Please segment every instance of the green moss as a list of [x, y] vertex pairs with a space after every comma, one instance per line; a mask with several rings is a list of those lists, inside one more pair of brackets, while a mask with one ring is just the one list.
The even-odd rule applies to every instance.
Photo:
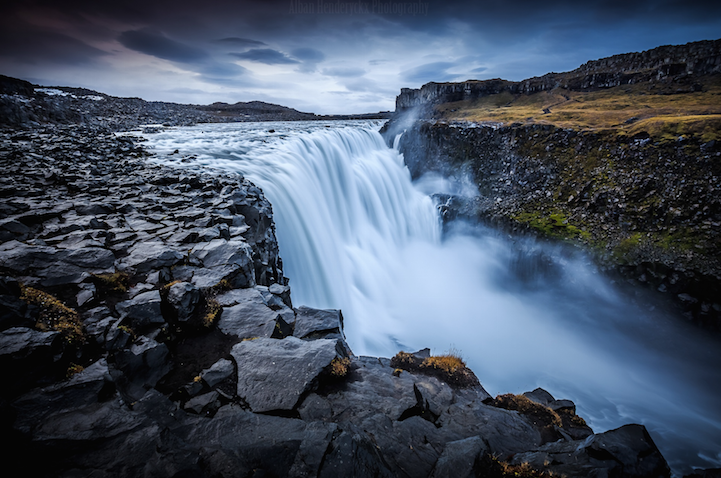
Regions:
[[630, 236], [620, 241], [618, 245], [614, 248], [613, 253], [617, 258], [622, 259], [627, 257], [629, 253], [638, 247], [642, 240], [643, 236], [641, 233], [635, 233]]
[[591, 236], [590, 233], [570, 223], [565, 214], [559, 211], [550, 213], [534, 212], [524, 212], [514, 216], [515, 221], [526, 224], [546, 236], [558, 239], [579, 239], [590, 240]]
[[127, 292], [129, 285], [129, 278], [128, 274], [121, 272], [115, 272], [117, 273], [95, 274], [91, 274], [94, 282], [98, 287], [108, 292], [115, 292], [122, 293]]

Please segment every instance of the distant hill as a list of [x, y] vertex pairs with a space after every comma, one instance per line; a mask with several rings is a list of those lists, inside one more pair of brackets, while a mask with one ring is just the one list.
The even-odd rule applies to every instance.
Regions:
[[147, 101], [140, 98], [120, 98], [84, 88], [66, 87], [43, 87], [18, 79], [0, 75], [0, 126], [13, 127], [52, 123], [62, 124], [76, 123], [118, 131], [132, 129], [142, 125], [161, 124], [168, 126], [180, 126], [204, 123], [270, 121], [361, 119], [390, 118], [391, 112], [354, 115], [319, 115], [297, 111], [293, 108], [257, 101], [231, 104], [223, 103], [214, 103], [210, 105], [192, 105], [167, 102]]

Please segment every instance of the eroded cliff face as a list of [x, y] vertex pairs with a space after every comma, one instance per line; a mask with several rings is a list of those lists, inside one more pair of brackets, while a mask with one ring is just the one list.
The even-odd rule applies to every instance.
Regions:
[[677, 46], [665, 46], [642, 52], [624, 54], [587, 62], [575, 70], [563, 73], [551, 73], [517, 82], [496, 79], [481, 81], [471, 80], [460, 83], [429, 83], [418, 89], [403, 88], [396, 100], [396, 111], [400, 112], [417, 107], [426, 107], [436, 104], [467, 100], [505, 92], [516, 94], [527, 94], [560, 88], [572, 91], [590, 91], [622, 85], [646, 82], [659, 82], [674, 83], [677, 87], [686, 91], [695, 91], [694, 77], [721, 72], [721, 40], [695, 42]]
[[619, 137], [611, 133], [579, 132], [546, 125], [519, 125], [502, 127], [464, 123], [451, 124], [429, 120], [417, 120], [401, 137], [399, 147], [414, 178], [431, 171], [450, 177], [469, 176], [478, 187], [480, 195], [474, 198], [443, 197], [443, 211], [447, 218], [460, 216], [491, 223], [511, 231], [532, 233], [581, 245], [592, 253], [602, 266], [635, 282], [647, 285], [672, 298], [682, 306], [688, 318], [713, 330], [720, 330], [721, 258], [721, 149], [717, 143], [686, 139], [673, 142], [655, 142], [643, 137]]

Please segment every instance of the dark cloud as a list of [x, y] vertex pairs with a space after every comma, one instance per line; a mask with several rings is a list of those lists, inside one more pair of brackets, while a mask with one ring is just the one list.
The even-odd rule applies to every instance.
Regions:
[[250, 48], [255, 47], [266, 46], [265, 42], [255, 40], [236, 37], [228, 37], [223, 39], [213, 40], [213, 43], [231, 45], [235, 47], [245, 47]]
[[325, 55], [321, 51], [311, 48], [306, 47], [302, 48], [298, 48], [291, 51], [291, 55], [295, 58], [301, 61], [301, 62], [296, 71], [303, 73], [314, 73], [317, 69], [317, 65], [325, 59]]
[[232, 63], [223, 63], [212, 61], [199, 65], [198, 70], [205, 75], [213, 77], [237, 77], [237, 76], [249, 74], [249, 70], [239, 65]]
[[367, 72], [361, 68], [351, 67], [335, 67], [333, 68], [327, 68], [322, 70], [322, 74], [327, 76], [340, 77], [353, 77], [353, 78], [362, 76]]
[[[416, 87], [430, 81], [455, 81], [473, 77], [518, 80], [552, 71], [569, 71], [587, 60], [660, 46], [721, 37], [721, 3], [698, 0], [542, 0], [421, 0], [429, 5], [427, 14], [376, 11], [369, 14], [290, 14], [288, 0], [207, 0], [130, 0], [105, 2], [96, 0], [6, 0], [0, 3], [0, 72], [40, 78], [78, 78], [78, 82], [97, 90], [104, 90], [108, 71], [119, 71], [116, 83], [140, 96], [151, 90], [165, 67], [143, 59], [148, 76], [127, 77], [115, 40], [131, 50], [176, 63], [182, 67], [171, 87], [202, 88], [197, 80], [207, 83], [208, 91], [237, 92], [253, 96], [274, 95], [279, 91], [300, 101], [315, 101], [329, 109], [352, 108], [374, 91], [381, 92], [368, 102], [386, 101], [389, 108], [399, 87]], [[268, 75], [262, 82], [252, 76], [259, 64], [291, 65], [298, 74], [292, 77], [298, 91], [287, 86], [287, 78]], [[322, 99], [348, 92], [324, 92], [325, 82], [317, 82], [316, 72], [330, 75], [339, 86], [354, 90], [347, 103]], [[241, 67], [234, 62], [239, 59], [253, 61]], [[341, 64], [354, 66], [350, 69], [331, 66]]]
[[118, 40], [121, 44], [130, 49], [159, 58], [182, 63], [193, 63], [207, 59], [209, 54], [202, 50], [170, 39], [162, 35], [148, 30], [130, 30], [121, 33]]
[[325, 55], [321, 51], [311, 48], [298, 48], [291, 51], [291, 55], [295, 58], [303, 61], [317, 63], [322, 61], [325, 59]]
[[270, 49], [252, 49], [245, 52], [239, 53], [230, 53], [228, 54], [238, 58], [252, 61], [270, 65], [283, 64], [294, 64], [299, 62], [276, 50]]
[[42, 63], [69, 65], [86, 65], [92, 63], [98, 58], [108, 53], [65, 34], [28, 28], [24, 26], [20, 28], [10, 27], [0, 29], [0, 57], [11, 58], [18, 62], [31, 64]]
[[455, 63], [449, 62], [434, 62], [421, 65], [417, 67], [404, 71], [401, 76], [404, 80], [416, 85], [426, 83], [431, 81], [440, 82], [450, 81], [456, 77], [456, 75], [448, 73], [447, 70], [455, 65]]

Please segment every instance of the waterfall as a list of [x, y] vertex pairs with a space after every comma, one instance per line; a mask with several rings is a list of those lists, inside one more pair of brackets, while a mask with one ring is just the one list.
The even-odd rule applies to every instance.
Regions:
[[[631, 295], [602, 276], [583, 255], [528, 239], [511, 240], [492, 230], [459, 224], [441, 238], [439, 216], [429, 194], [442, 177], [413, 184], [401, 154], [394, 148], [388, 148], [377, 131], [379, 125], [365, 122], [244, 123], [180, 128], [146, 136], [161, 162], [239, 172], [261, 187], [272, 204], [280, 249], [295, 304], [343, 310], [348, 341], [355, 354], [391, 356], [401, 349], [408, 351], [430, 346], [434, 353], [458, 349], [490, 394], [527, 391], [541, 385], [557, 397], [573, 399], [596, 433], [632, 422], [645, 424], [673, 468], [686, 472], [693, 466], [721, 466], [721, 414], [717, 398], [721, 389], [718, 343], [664, 311], [664, 305], [646, 301], [637, 290]], [[178, 149], [189, 163], [180, 163], [170, 152]]]

